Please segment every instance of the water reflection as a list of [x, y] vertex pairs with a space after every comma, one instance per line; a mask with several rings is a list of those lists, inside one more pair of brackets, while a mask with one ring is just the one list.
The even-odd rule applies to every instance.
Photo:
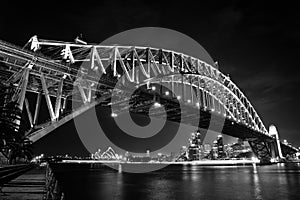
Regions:
[[297, 164], [289, 165], [257, 166], [257, 173], [254, 173], [253, 166], [227, 167], [206, 167], [194, 165], [181, 165], [169, 166], [159, 171], [142, 174], [118, 173], [117, 171], [100, 168], [87, 169], [80, 167], [75, 171], [73, 165], [68, 168], [61, 167], [56, 169], [55, 173], [59, 178], [65, 193], [66, 200], [87, 199], [122, 199], [126, 200], [137, 199], [141, 199], [145, 200], [149, 199], [156, 200], [167, 199], [169, 200], [178, 199], [182, 200], [189, 199], [255, 199], [259, 200], [264, 199], [300, 199], [300, 168]]
[[114, 193], [115, 199], [121, 199], [121, 198], [123, 195], [123, 175], [122, 173], [118, 173], [116, 179], [116, 190], [115, 188]]
[[173, 199], [175, 198], [174, 193], [173, 191], [180, 187], [175, 184], [177, 183], [173, 181], [168, 179], [164, 179], [160, 178], [162, 179], [152, 179], [148, 185], [149, 193], [148, 192], [146, 197], [145, 195], [145, 199]]
[[256, 173], [251, 176], [253, 176], [254, 190], [254, 196], [256, 200], [262, 200], [262, 194], [261, 187], [260, 183], [259, 176], [257, 173], [256, 171]]

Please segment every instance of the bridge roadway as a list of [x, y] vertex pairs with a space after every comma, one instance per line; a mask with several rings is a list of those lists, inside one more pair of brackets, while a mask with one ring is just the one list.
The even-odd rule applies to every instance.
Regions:
[[[100, 78], [94, 75], [86, 74], [85, 79], [88, 84], [78, 84], [78, 75], [81, 69], [75, 63], [67, 62], [44, 56], [42, 51], [31, 52], [0, 40], [0, 78], [8, 83], [14, 84], [19, 89], [18, 100], [22, 94], [21, 87], [26, 88], [23, 94], [25, 98], [25, 92], [41, 94], [46, 97], [49, 111], [52, 116], [51, 121], [45, 124], [38, 124], [31, 122], [32, 128], [29, 132], [29, 136], [34, 142], [92, 107], [97, 105], [106, 106], [116, 105], [122, 108], [124, 103], [132, 102], [143, 102], [139, 104], [133, 103], [127, 109], [138, 114], [150, 114], [146, 111], [153, 105], [153, 100], [158, 94], [147, 89], [141, 90], [137, 96], [138, 100], [133, 101], [134, 97], [117, 102], [109, 102], [112, 89], [116, 86], [117, 78], [109, 74], [112, 73], [126, 71], [128, 79], [130, 74], [126, 70], [124, 63], [128, 62], [129, 52], [134, 57], [130, 59], [140, 64], [139, 68], [150, 73], [154, 65], [158, 68], [157, 61], [162, 68], [167, 66], [175, 72], [177, 67], [177, 72], [166, 78], [149, 78], [144, 84], [150, 80], [151, 84], [171, 83], [173, 89], [175, 84], [182, 83], [182, 100], [172, 96], [159, 95], [159, 101], [163, 104], [168, 106], [167, 110], [171, 115], [170, 120], [198, 126], [204, 130], [214, 128], [219, 129], [224, 124], [221, 132], [228, 135], [248, 140], [254, 151], [259, 157], [263, 157], [267, 154], [271, 154], [271, 144], [275, 141], [274, 137], [269, 135], [254, 109], [245, 97], [229, 79], [205, 63], [190, 57], [185, 57], [177, 52], [145, 48], [123, 47], [82, 46], [85, 53], [88, 48], [99, 49], [98, 61], [101, 67], [104, 62], [115, 70], [104, 74]], [[70, 96], [73, 101], [84, 101], [83, 105], [68, 111], [64, 110], [64, 115], [59, 115], [58, 110], [63, 109], [61, 101], [70, 102]], [[188, 95], [184, 93], [185, 85], [189, 85], [191, 91], [195, 90], [196, 96], [190, 95], [192, 101], [197, 98], [199, 103], [193, 105], [184, 97]], [[284, 155], [295, 153], [297, 148], [279, 142]], [[40, 46], [44, 45], [65, 46], [72, 45], [79, 48], [77, 44], [63, 43], [40, 42]], [[186, 117], [181, 116], [178, 108], [171, 108], [180, 101]], [[190, 70], [195, 63], [200, 63], [203, 69], [211, 73], [201, 71], [198, 64], [198, 71]], [[111, 50], [115, 57], [113, 63], [107, 62], [109, 53], [106, 52]], [[119, 91], [123, 95], [130, 92], [124, 84]], [[50, 97], [56, 97], [55, 112], [51, 104]], [[159, 117], [161, 112], [157, 108], [151, 115]], [[91, 90], [99, 99], [91, 100]], [[26, 70], [29, 70], [27, 83], [24, 77]], [[34, 119], [38, 117], [38, 106], [36, 106]], [[196, 83], [186, 81], [196, 77]], [[232, 100], [228, 103], [224, 103], [221, 99]], [[144, 70], [145, 62], [148, 63], [148, 69]], [[75, 93], [73, 87], [78, 85], [78, 89]], [[75, 52], [71, 51], [74, 55], [73, 59], [80, 59], [75, 56]], [[106, 58], [101, 57], [104, 50]], [[91, 85], [99, 85], [102, 87], [91, 87]], [[220, 85], [220, 76], [224, 85]], [[217, 111], [215, 104], [220, 107]], [[31, 111], [27, 107], [27, 114]], [[93, 56], [90, 60], [94, 60], [94, 51]], [[227, 94], [226, 98], [220, 97]], [[216, 91], [215, 86], [220, 87]], [[202, 81], [205, 81], [204, 87]], [[221, 90], [223, 93], [218, 94]]]

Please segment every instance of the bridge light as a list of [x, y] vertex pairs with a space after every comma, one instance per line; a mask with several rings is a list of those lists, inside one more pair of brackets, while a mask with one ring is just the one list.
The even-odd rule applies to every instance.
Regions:
[[155, 88], [157, 87], [153, 86], [151, 87], [152, 91], [155, 91], [157, 89]]
[[78, 35], [75, 40], [74, 39], [75, 43], [80, 44], [87, 45], [87, 42], [84, 41], [78, 38], [80, 37]]
[[67, 76], [67, 74], [64, 74], [62, 78], [65, 79]]
[[165, 94], [166, 95], [168, 96], [170, 93], [169, 91], [166, 91]]
[[161, 104], [157, 102], [155, 102], [154, 105], [155, 108], [161, 107]]
[[111, 117], [116, 117], [119, 116], [115, 113], [111, 113]]

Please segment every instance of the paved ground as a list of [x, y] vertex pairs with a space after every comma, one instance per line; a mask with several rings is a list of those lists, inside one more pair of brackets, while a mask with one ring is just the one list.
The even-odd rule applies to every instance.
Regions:
[[34, 169], [20, 176], [14, 180], [5, 185], [2, 189], [2, 193], [0, 193], [0, 200], [42, 200], [44, 196], [45, 192], [45, 171], [44, 167], [39, 169]]

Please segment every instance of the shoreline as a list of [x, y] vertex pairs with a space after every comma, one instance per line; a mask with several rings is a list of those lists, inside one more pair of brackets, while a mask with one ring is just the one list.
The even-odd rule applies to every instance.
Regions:
[[132, 165], [188, 165], [209, 166], [229, 166], [242, 165], [240, 166], [247, 165], [253, 165], [253, 164], [257, 165], [261, 165], [260, 161], [258, 160], [206, 160], [192, 161], [172, 162], [137, 162], [117, 161], [97, 160], [61, 160], [63, 161], [57, 163], [66, 163], [73, 164], [71, 163], [78, 164], [111, 164]]

